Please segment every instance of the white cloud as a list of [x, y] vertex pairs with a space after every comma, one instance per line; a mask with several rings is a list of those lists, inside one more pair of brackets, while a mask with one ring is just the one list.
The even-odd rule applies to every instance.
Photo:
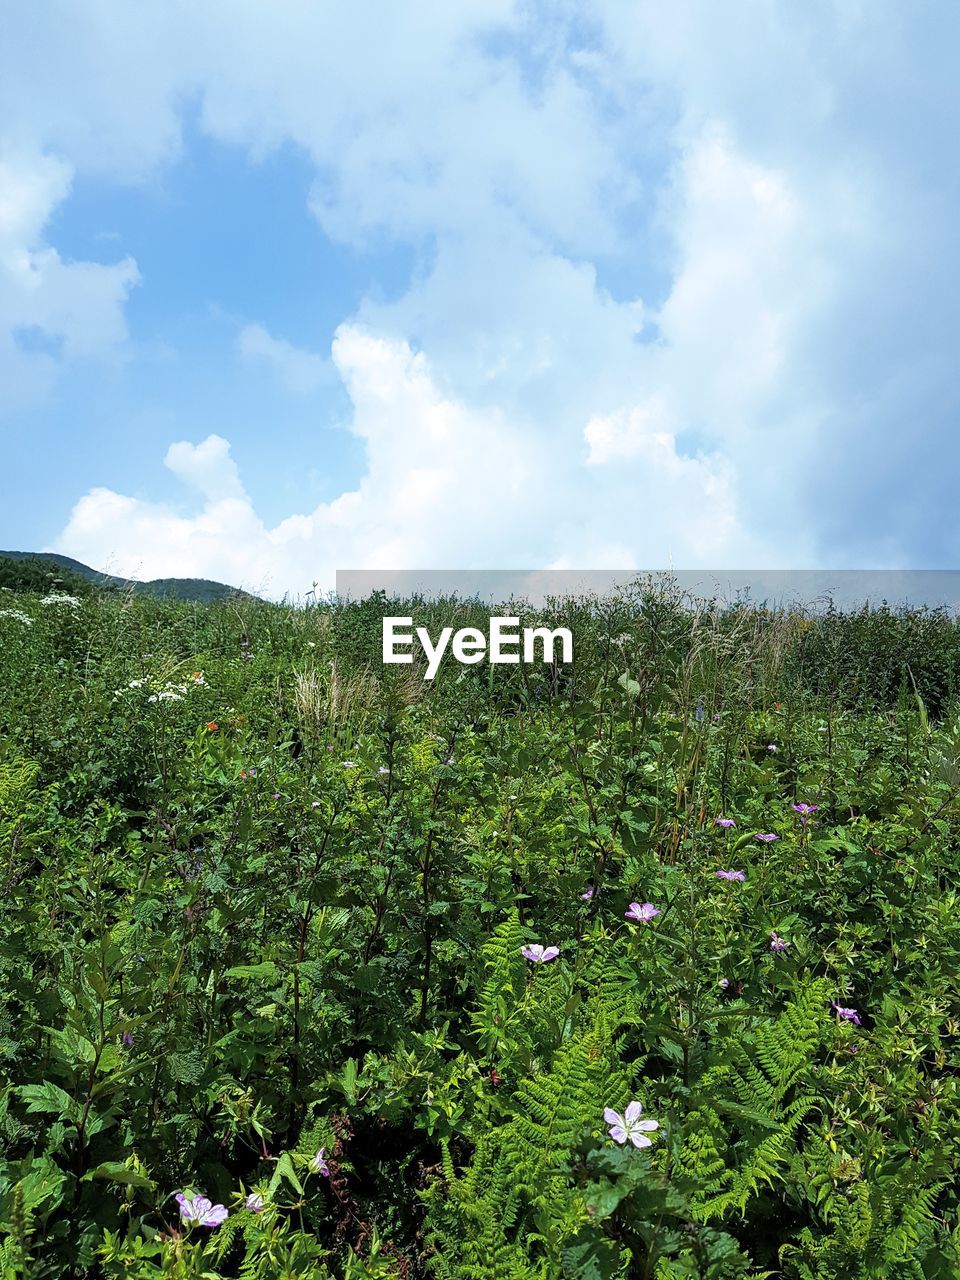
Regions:
[[[77, 505], [56, 546], [94, 565], [111, 564], [116, 572], [156, 578], [175, 574], [213, 577], [280, 595], [288, 589], [303, 593], [315, 580], [329, 588], [337, 568], [429, 567], [433, 565], [527, 567], [530, 563], [575, 562], [614, 555], [620, 568], [631, 551], [618, 537], [627, 517], [662, 557], [673, 551], [688, 561], [700, 561], [734, 533], [733, 500], [723, 462], [680, 458], [668, 439], [644, 451], [642, 476], [647, 496], [641, 513], [636, 511], [637, 493], [628, 487], [599, 514], [576, 485], [579, 457], [551, 458], [535, 435], [519, 429], [496, 410], [473, 410], [439, 390], [424, 354], [352, 325], [338, 331], [332, 357], [354, 404], [351, 429], [365, 444], [368, 465], [359, 486], [330, 502], [267, 528], [242, 488], [226, 440], [212, 435], [198, 445], [179, 443], [169, 449], [165, 464], [205, 498], [200, 512], [191, 516], [103, 489], [92, 490]], [[709, 547], [704, 546], [704, 527], [696, 512], [708, 513]]]
[[251, 324], [243, 327], [238, 338], [240, 352], [247, 359], [261, 361], [273, 369], [283, 386], [291, 392], [306, 395], [316, 391], [331, 381], [333, 371], [328, 361], [318, 354], [293, 345], [285, 340], [274, 337], [261, 325]]
[[[937, 484], [952, 471], [935, 460], [952, 442], [956, 276], [952, 40], [958, 18], [820, 1], [790, 9], [750, 0], [734, 14], [708, 0], [661, 4], [598, 0], [586, 6], [480, 0], [337, 6], [148, 0], [137, 7], [103, 0], [69, 6], [41, 1], [14, 9], [0, 56], [0, 140], [17, 160], [11, 197], [0, 197], [6, 300], [0, 297], [0, 379], [32, 396], [56, 375], [57, 355], [15, 346], [16, 325], [35, 325], [74, 356], [114, 349], [123, 341], [123, 299], [136, 278], [134, 265], [64, 264], [42, 230], [76, 171], [123, 182], [159, 180], [178, 151], [185, 103], [208, 136], [257, 156], [291, 144], [314, 166], [309, 206], [326, 236], [350, 246], [412, 244], [421, 252], [411, 288], [386, 304], [371, 298], [341, 324], [332, 360], [353, 401], [352, 431], [366, 446], [366, 471], [355, 487], [330, 503], [267, 528], [255, 514], [223, 442], [173, 446], [167, 462], [205, 496], [202, 514], [190, 518], [96, 489], [79, 504], [60, 544], [101, 558], [120, 546], [165, 567], [293, 586], [340, 563], [505, 563], [602, 560], [803, 564], [859, 546], [850, 525], [886, 521], [884, 547], [934, 545], [937, 532], [920, 473], [900, 500], [914, 445], [902, 425], [922, 414]], [[252, 323], [240, 333], [240, 354], [271, 368], [286, 390], [310, 396], [331, 376], [331, 362]], [[881, 517], [873, 485], [891, 495]], [[482, 519], [492, 535], [462, 532]]]
[[[67, 164], [49, 155], [0, 153], [0, 413], [27, 406], [50, 392], [63, 361], [116, 357], [127, 337], [123, 308], [128, 292], [140, 279], [136, 264], [130, 257], [110, 266], [91, 262], [66, 262], [43, 238], [47, 220], [69, 192], [73, 173]], [[30, 342], [31, 333], [43, 341]]]

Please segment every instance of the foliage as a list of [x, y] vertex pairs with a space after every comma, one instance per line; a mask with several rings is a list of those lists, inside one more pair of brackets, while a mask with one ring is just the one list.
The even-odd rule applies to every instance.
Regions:
[[[379, 665], [380, 616], [414, 611], [431, 630], [487, 617], [478, 602], [370, 600], [297, 609], [244, 599], [202, 607], [117, 593], [20, 592], [0, 608], [0, 1276], [7, 1277], [328, 1277], [334, 1280], [614, 1280], [784, 1276], [792, 1280], [946, 1279], [960, 1273], [958, 1040], [960, 727], [953, 700], [953, 620], [881, 610], [813, 618], [759, 608], [695, 608], [664, 583], [641, 583], [613, 601], [565, 600], [520, 615], [573, 627], [574, 667], [444, 666], [430, 685], [418, 669]], [[631, 1101], [656, 1125], [637, 1145], [612, 1138], [608, 1108], [627, 1122]], [[215, 1226], [185, 1219], [176, 1195], [224, 1206]], [[531, 943], [560, 948], [554, 960], [526, 959]], [[653, 904], [649, 921], [627, 919], [630, 903]]]

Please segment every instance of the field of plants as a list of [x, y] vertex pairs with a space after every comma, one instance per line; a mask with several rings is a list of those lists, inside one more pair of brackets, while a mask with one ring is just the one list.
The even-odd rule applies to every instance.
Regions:
[[942, 613], [885, 610], [821, 614], [692, 605], [667, 583], [643, 582], [613, 601], [559, 600], [542, 613], [573, 629], [573, 667], [445, 667], [430, 685], [416, 668], [380, 665], [381, 615], [415, 611], [426, 625], [468, 625], [491, 612], [464, 601], [332, 603], [297, 609], [247, 599], [201, 606], [124, 595], [0, 593], [0, 1276], [385, 1280], [655, 1280], [779, 1276], [802, 1280], [960, 1277], [960, 679], [960, 628]]

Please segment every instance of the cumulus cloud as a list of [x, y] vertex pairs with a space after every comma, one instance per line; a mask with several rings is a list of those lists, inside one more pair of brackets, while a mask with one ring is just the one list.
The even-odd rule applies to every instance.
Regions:
[[[960, 267], [956, 236], [955, 78], [951, 57], [957, 12], [868, 8], [822, 0], [790, 9], [750, 0], [735, 15], [708, 0], [661, 4], [595, 0], [583, 7], [498, 0], [338, 7], [283, 0], [270, 7], [229, 3], [39, 3], [14, 9], [0, 55], [0, 140], [16, 158], [6, 217], [0, 359], [17, 363], [6, 383], [29, 395], [55, 375], [57, 360], [117, 348], [135, 266], [63, 263], [43, 233], [75, 170], [125, 182], [158, 180], [181, 146], [185, 103], [207, 137], [258, 156], [292, 145], [313, 167], [308, 205], [323, 235], [356, 251], [377, 243], [414, 245], [419, 257], [409, 288], [386, 302], [371, 296], [339, 326], [330, 361], [259, 324], [255, 298], [238, 342], [241, 357], [271, 369], [285, 390], [308, 397], [338, 375], [353, 401], [349, 428], [366, 449], [362, 476], [331, 502], [266, 526], [257, 516], [221, 438], [173, 446], [166, 461], [204, 502], [192, 517], [96, 489], [79, 503], [58, 545], [90, 559], [129, 549], [154, 566], [294, 587], [341, 564], [585, 562], [806, 564], [928, 561], [960, 552], [960, 533], [940, 528], [956, 456], [953, 351]], [[62, 352], [21, 350], [17, 325], [55, 336]]]
[[317, 353], [306, 350], [272, 335], [262, 325], [250, 324], [241, 329], [238, 339], [240, 353], [248, 359], [261, 361], [274, 370], [282, 385], [291, 392], [307, 395], [330, 383], [333, 372], [329, 362]]
[[536, 439], [494, 409], [477, 411], [446, 395], [436, 384], [426, 357], [403, 342], [385, 339], [355, 326], [343, 326], [336, 336], [332, 357], [352, 400], [351, 431], [365, 443], [366, 469], [360, 484], [332, 501], [268, 527], [257, 514], [240, 481], [226, 441], [214, 434], [198, 444], [178, 443], [167, 452], [166, 466], [204, 497], [201, 509], [191, 516], [104, 489], [93, 490], [78, 502], [57, 544], [90, 563], [114, 565], [114, 571], [152, 577], [180, 574], [212, 576], [279, 595], [288, 589], [302, 594], [316, 581], [329, 587], [338, 568], [431, 567], [441, 555], [446, 563], [468, 567], [583, 562], [583, 554], [613, 555], [622, 568], [631, 552], [617, 538], [628, 513], [661, 557], [674, 552], [686, 560], [702, 562], [706, 551], [723, 545], [733, 529], [733, 498], [722, 461], [680, 458], [668, 438], [657, 442], [642, 459], [647, 487], [661, 496], [636, 518], [636, 494], [624, 491], [621, 505], [598, 514], [576, 501], [575, 460], [545, 457]]
[[110, 266], [91, 262], [66, 262], [44, 239], [44, 229], [53, 211], [68, 196], [72, 178], [71, 166], [49, 154], [4, 152], [0, 149], [0, 413], [22, 408], [42, 398], [53, 387], [62, 362], [115, 356], [126, 341], [127, 332], [123, 308], [128, 292], [140, 280], [136, 264], [130, 257]]

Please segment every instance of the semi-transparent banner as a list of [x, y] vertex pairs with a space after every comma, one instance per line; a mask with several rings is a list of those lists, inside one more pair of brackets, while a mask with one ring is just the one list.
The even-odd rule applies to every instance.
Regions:
[[361, 600], [379, 592], [392, 599], [456, 597], [493, 604], [520, 599], [536, 607], [549, 600], [573, 596], [612, 596], [652, 581], [672, 586], [698, 600], [797, 608], [819, 612], [831, 605], [844, 610], [886, 604], [893, 608], [941, 608], [960, 613], [960, 570], [567, 570], [364, 570], [338, 570], [335, 590], [340, 599]]

